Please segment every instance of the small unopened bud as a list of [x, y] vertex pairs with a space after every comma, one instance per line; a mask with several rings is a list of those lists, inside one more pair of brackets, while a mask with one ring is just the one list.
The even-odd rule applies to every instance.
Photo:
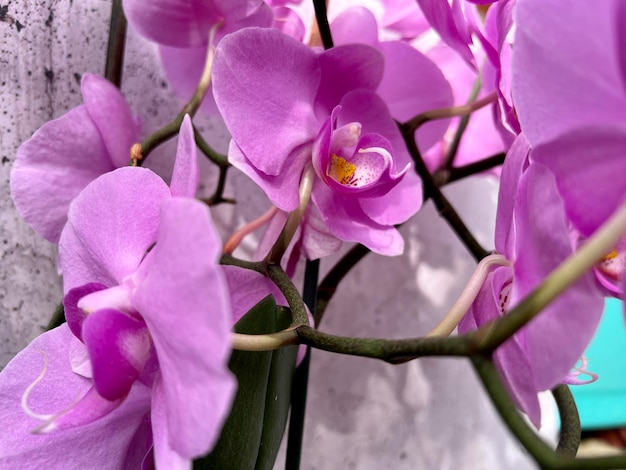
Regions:
[[130, 165], [133, 166], [137, 166], [138, 162], [138, 161], [142, 160], [143, 157], [142, 152], [142, 147], [141, 143], [136, 143], [134, 144], [133, 144], [130, 150]]

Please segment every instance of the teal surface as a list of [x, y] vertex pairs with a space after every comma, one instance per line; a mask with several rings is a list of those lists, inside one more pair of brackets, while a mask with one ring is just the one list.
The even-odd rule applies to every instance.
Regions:
[[626, 329], [622, 302], [615, 299], [607, 299], [603, 316], [595, 337], [585, 353], [588, 363], [587, 370], [598, 374], [600, 378], [596, 382], [584, 385], [570, 386], [579, 410], [582, 426], [584, 430], [626, 426]]

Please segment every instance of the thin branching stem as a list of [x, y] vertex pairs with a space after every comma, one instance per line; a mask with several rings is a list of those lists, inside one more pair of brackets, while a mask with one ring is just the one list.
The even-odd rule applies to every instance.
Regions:
[[113, 0], [111, 10], [110, 27], [109, 32], [104, 77], [119, 88], [121, 86], [127, 27], [127, 23], [122, 6], [122, 0]]
[[416, 170], [422, 181], [425, 193], [432, 199], [439, 213], [448, 223], [466, 247], [478, 262], [490, 253], [482, 247], [478, 242], [454, 209], [435, 182], [424, 161], [415, 141], [414, 132], [411, 128], [403, 124], [398, 124], [408, 149], [416, 166]]

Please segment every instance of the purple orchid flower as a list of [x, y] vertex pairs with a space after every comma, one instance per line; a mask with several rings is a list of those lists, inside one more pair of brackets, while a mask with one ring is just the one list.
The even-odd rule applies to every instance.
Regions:
[[[584, 239], [589, 236], [626, 200], [626, 181], [622, 176], [626, 171], [624, 152], [626, 145], [626, 36], [623, 25], [626, 20], [626, 8], [622, 2], [610, 0], [600, 3], [589, 11], [581, 1], [567, 4], [567, 14], [572, 18], [566, 24], [557, 20], [565, 8], [559, 1], [518, 0], [516, 37], [513, 58], [513, 92], [521, 126], [533, 147], [532, 158], [546, 165], [554, 174], [570, 221]], [[614, 294], [621, 292], [626, 263], [626, 237], [615, 248], [597, 268], [600, 282]], [[581, 73], [581, 64], [585, 64], [585, 73]]]
[[229, 151], [229, 160], [258, 184], [279, 209], [289, 212], [299, 206], [299, 185], [304, 169], [312, 163], [318, 177], [313, 185], [312, 200], [322, 219], [334, 236], [345, 241], [357, 241], [382, 254], [397, 255], [403, 251], [403, 240], [393, 225], [405, 221], [419, 209], [421, 202], [420, 180], [409, 170], [410, 159], [398, 130], [384, 102], [375, 92], [383, 77], [382, 55], [370, 46], [355, 44], [339, 46], [319, 54], [276, 30], [250, 28], [232, 34], [222, 40], [216, 51], [213, 73], [215, 100], [233, 137]]
[[[574, 251], [570, 230], [561, 199], [552, 173], [542, 164], [528, 160], [529, 146], [522, 133], [510, 149], [502, 173], [496, 224], [496, 249], [512, 262], [512, 266], [497, 267], [491, 271], [477, 298], [459, 326], [459, 333], [466, 333], [502, 316], [539, 285], [542, 280]], [[539, 427], [540, 413], [537, 393], [568, 380], [568, 376], [593, 336], [603, 310], [603, 296], [596, 286], [592, 273], [588, 273], [573, 285], [519, 332], [502, 345], [495, 354], [496, 365], [519, 408], [527, 413], [533, 423]]]
[[[151, 447], [158, 468], [187, 468], [191, 460], [208, 452], [214, 445], [233, 398], [235, 382], [227, 367], [230, 350], [231, 311], [226, 280], [217, 263], [222, 248], [206, 206], [192, 199], [198, 184], [197, 158], [191, 122], [187, 116], [182, 124], [175, 168], [170, 188], [161, 178], [146, 168], [126, 167], [107, 173], [89, 184], [73, 202], [59, 244], [63, 274], [67, 324], [43, 335], [13, 360], [0, 376], [0, 390], [12, 396], [22, 395], [23, 408], [31, 418], [9, 401], [0, 414], [3, 429], [17, 430], [0, 444], [0, 452], [17, 462], [26, 462], [35, 451], [38, 459], [48, 463], [90, 461], [89, 467], [108, 467], [117, 459], [121, 467], [149, 461]], [[42, 367], [40, 349], [49, 362], [44, 362], [43, 382], [22, 388]], [[46, 437], [26, 436], [25, 431], [34, 429]], [[26, 376], [16, 383], [11, 382], [18, 372]]]
[[[261, 0], [155, 0], [148, 2], [140, 0], [124, 0], [123, 5], [130, 24], [143, 36], [159, 45], [160, 56], [168, 80], [176, 94], [185, 100], [190, 99], [197, 88], [206, 60], [211, 29], [217, 28], [212, 47], [216, 46], [225, 35], [242, 28], [254, 26], [267, 27], [272, 26], [273, 16], [271, 8]], [[217, 115], [217, 110], [209, 92], [203, 102], [200, 109], [206, 114]]]
[[48, 122], [20, 147], [10, 176], [11, 194], [18, 212], [38, 233], [51, 242], [57, 243], [67, 219], [67, 214], [70, 203], [88, 184], [102, 174], [129, 164], [131, 145], [139, 140], [139, 126], [128, 105], [118, 89], [102, 77], [86, 73], [80, 82], [84, 103], [57, 119]]

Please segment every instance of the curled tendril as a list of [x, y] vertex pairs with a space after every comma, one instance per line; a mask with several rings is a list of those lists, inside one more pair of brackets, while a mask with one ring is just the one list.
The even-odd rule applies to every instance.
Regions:
[[46, 374], [48, 367], [48, 354], [43, 350], [37, 350], [42, 354], [44, 361], [43, 367], [40, 373], [30, 385], [25, 390], [21, 398], [21, 408], [26, 415], [32, 418], [43, 422], [43, 424], [39, 426], [32, 431], [35, 434], [45, 433], [54, 428], [53, 423], [55, 419], [64, 414], [74, 407], [78, 401], [79, 397], [78, 395], [65, 409], [53, 414], [45, 414], [37, 413], [30, 408], [28, 404], [28, 400], [30, 395], [36, 386], [42, 381]]
[[[587, 370], [588, 361], [586, 357], [582, 355], [577, 363], [563, 381], [564, 384], [575, 385], [580, 385], [592, 383], [597, 380], [599, 376], [595, 373]], [[579, 378], [581, 376], [587, 376], [590, 378], [586, 379]]]

